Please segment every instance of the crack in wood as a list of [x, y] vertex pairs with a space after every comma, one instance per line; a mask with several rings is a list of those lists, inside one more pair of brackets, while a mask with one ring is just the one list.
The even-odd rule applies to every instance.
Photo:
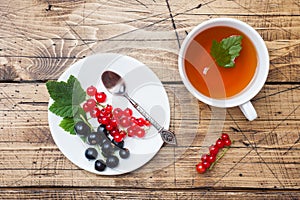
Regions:
[[180, 42], [179, 37], [176, 26], [173, 16], [171, 8], [169, 2], [169, 0], [166, 0], [167, 8], [168, 8], [170, 17], [172, 24], [173, 29], [174, 29], [177, 40], [178, 46], [180, 50], [181, 46]]
[[283, 155], [286, 155], [289, 151], [293, 149], [294, 146], [300, 142], [300, 132], [299, 135], [295, 142], [292, 144], [294, 145], [292, 145], [288, 148], [286, 152], [283, 153]]
[[146, 8], [148, 8], [148, 6], [142, 2], [138, 0], [134, 0]]
[[267, 95], [262, 97], [254, 98], [252, 101], [254, 102], [259, 100], [262, 99], [269, 97], [274, 96], [278, 94], [284, 93], [285, 92], [294, 90], [299, 89], [300, 89], [300, 85], [298, 86], [293, 87], [280, 91], [276, 92], [272, 94]]

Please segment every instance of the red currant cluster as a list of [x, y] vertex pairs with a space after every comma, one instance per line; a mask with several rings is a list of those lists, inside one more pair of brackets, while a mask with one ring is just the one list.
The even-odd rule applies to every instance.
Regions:
[[231, 145], [231, 141], [228, 134], [224, 133], [222, 133], [221, 138], [218, 139], [215, 144], [210, 146], [209, 149], [209, 154], [203, 154], [201, 158], [201, 162], [200, 162], [196, 165], [196, 169], [198, 173], [203, 173], [208, 169], [209, 169], [222, 157], [223, 157], [226, 151], [224, 151], [222, 155], [217, 158], [217, 156], [220, 150], [225, 147], [229, 147]]
[[150, 126], [150, 122], [149, 121], [144, 119], [145, 118], [136, 118], [132, 115], [132, 111], [130, 108], [126, 108], [123, 112], [121, 108], [115, 108], [113, 111], [113, 118], [116, 119], [117, 123], [118, 124], [125, 129], [129, 137], [138, 136], [136, 137], [142, 138], [144, 137], [146, 133], [144, 128], [142, 127], [146, 126]]
[[104, 105], [100, 104], [105, 102], [107, 97], [104, 92], [98, 92], [94, 86], [89, 86], [86, 90], [87, 95], [92, 97], [86, 101], [83, 105], [83, 109], [85, 112], [89, 112], [91, 117], [97, 119], [99, 123], [105, 125], [106, 129], [113, 138], [115, 142], [122, 142], [127, 135], [130, 137], [136, 136], [140, 138], [144, 137], [146, 133], [143, 127], [146, 126], [150, 126], [150, 122], [142, 118], [135, 118], [131, 109], [127, 107], [124, 111], [120, 108], [114, 108], [110, 104]]

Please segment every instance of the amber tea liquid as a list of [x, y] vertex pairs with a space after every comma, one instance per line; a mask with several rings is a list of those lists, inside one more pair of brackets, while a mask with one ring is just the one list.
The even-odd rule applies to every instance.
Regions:
[[[197, 35], [187, 49], [184, 63], [187, 76], [192, 85], [201, 93], [206, 96], [214, 98], [222, 98], [231, 97], [242, 91], [251, 81], [255, 73], [257, 65], [257, 54], [254, 46], [247, 36], [238, 30], [230, 27], [220, 26], [207, 29]], [[239, 56], [235, 60], [235, 67], [231, 68], [226, 68], [218, 66], [210, 55], [210, 51], [213, 40], [217, 40], [219, 43], [222, 39], [234, 35], [243, 35], [242, 44], [242, 49]]]

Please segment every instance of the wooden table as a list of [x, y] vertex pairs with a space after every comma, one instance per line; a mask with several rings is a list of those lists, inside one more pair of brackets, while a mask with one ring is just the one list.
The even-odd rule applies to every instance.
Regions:
[[[12, 0], [0, 2], [1, 27], [0, 34], [0, 168], [0, 199], [96, 199], [209, 199], [300, 199], [300, 193], [300, 131], [300, 103], [300, 0], [253, 1], [239, 0], [226, 1], [218, 0], [197, 1], [185, 0], [127, 0], [123, 1], [115, 0], [86, 0], [63, 1], [57, 0]], [[62, 154], [53, 141], [48, 125], [47, 112], [49, 96], [45, 86], [47, 80], [56, 80], [70, 65], [83, 58], [97, 52], [111, 52], [129, 55], [143, 62], [155, 72], [167, 89], [171, 106], [171, 130], [177, 132], [185, 130], [188, 134], [194, 133], [196, 137], [179, 160], [155, 172], [133, 173], [117, 176], [100, 176], [92, 174], [75, 166]], [[177, 58], [179, 47], [188, 32], [199, 23], [209, 19], [220, 17], [232, 17], [247, 22], [259, 32], [267, 44], [270, 56], [270, 72], [266, 83], [261, 92], [252, 100], [260, 118], [252, 122], [247, 121], [238, 108], [227, 109], [223, 128], [235, 141], [233, 146], [212, 170], [204, 174], [197, 174], [194, 166], [199, 160], [204, 138], [212, 121], [214, 109], [198, 101], [189, 94], [182, 83], [177, 70]], [[166, 156], [173, 156], [172, 151]]]

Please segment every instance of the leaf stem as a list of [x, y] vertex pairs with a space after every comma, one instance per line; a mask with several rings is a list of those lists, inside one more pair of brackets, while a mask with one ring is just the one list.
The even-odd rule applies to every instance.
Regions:
[[80, 114], [80, 118], [89, 126], [92, 131], [93, 131], [93, 127], [92, 126], [84, 116]]

